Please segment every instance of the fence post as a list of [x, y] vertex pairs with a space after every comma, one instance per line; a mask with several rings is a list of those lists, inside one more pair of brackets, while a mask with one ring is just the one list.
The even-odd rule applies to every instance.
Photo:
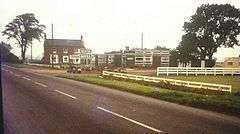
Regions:
[[167, 69], [167, 77], [169, 75], [168, 72], [168, 66]]

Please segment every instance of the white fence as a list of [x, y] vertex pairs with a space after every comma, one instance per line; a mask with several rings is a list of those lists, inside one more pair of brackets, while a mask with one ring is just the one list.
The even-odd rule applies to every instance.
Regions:
[[137, 75], [123, 73], [119, 73], [107, 71], [103, 71], [103, 73], [102, 74], [106, 76], [111, 76], [121, 78], [136, 80], [141, 80], [151, 82], [155, 82], [157, 83], [161, 81], [165, 82], [169, 82], [169, 84], [174, 85], [184, 86], [188, 87], [199, 88], [213, 90], [229, 92], [231, 92], [232, 86], [230, 85], [215, 84], [209, 83], [197, 82], [187, 81], [171, 79], [162, 78], [156, 77], [152, 77]]
[[184, 75], [188, 76], [189, 75], [220, 75], [240, 75], [240, 68], [209, 68], [193, 67], [158, 67], [157, 70], [157, 76], [162, 75], [172, 75], [170, 74], [177, 75]]

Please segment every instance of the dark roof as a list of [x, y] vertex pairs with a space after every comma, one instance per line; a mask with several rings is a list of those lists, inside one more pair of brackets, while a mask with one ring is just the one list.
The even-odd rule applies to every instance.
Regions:
[[67, 46], [78, 47], [85, 48], [84, 43], [82, 40], [77, 40], [63, 39], [46, 39], [44, 43], [44, 46], [58, 46], [69, 47]]

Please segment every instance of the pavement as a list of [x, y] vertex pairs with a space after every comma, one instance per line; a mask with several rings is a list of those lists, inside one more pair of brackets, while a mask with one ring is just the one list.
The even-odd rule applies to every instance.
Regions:
[[5, 65], [1, 68], [2, 72], [3, 101], [4, 119], [5, 134], [82, 134], [93, 134], [97, 133], [101, 134], [141, 134], [158, 133], [181, 134], [235, 134], [239, 134], [240, 130], [240, 120], [239, 118], [218, 113], [180, 105], [147, 97], [137, 95], [104, 87], [76, 81], [35, 73], [18, 68]]

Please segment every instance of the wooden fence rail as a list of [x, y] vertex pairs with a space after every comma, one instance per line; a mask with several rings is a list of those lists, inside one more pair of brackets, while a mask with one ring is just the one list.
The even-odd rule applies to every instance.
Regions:
[[145, 81], [158, 83], [159, 82], [164, 81], [162, 82], [167, 82], [172, 85], [176, 85], [189, 87], [196, 88], [204, 89], [215, 90], [220, 91], [231, 92], [232, 88], [232, 86], [230, 85], [215, 84], [209, 83], [198, 82], [188, 81], [179, 80], [171, 79], [162, 78], [156, 77], [152, 77], [137, 75], [123, 73], [119, 73], [107, 71], [103, 71], [102, 75], [107, 76], [111, 76], [121, 78], [136, 80], [141, 80]]
[[220, 75], [240, 75], [240, 68], [209, 68], [193, 67], [158, 67], [157, 70], [157, 76], [162, 75], [187, 75], [185, 76], [192, 75], [215, 75], [213, 76]]

